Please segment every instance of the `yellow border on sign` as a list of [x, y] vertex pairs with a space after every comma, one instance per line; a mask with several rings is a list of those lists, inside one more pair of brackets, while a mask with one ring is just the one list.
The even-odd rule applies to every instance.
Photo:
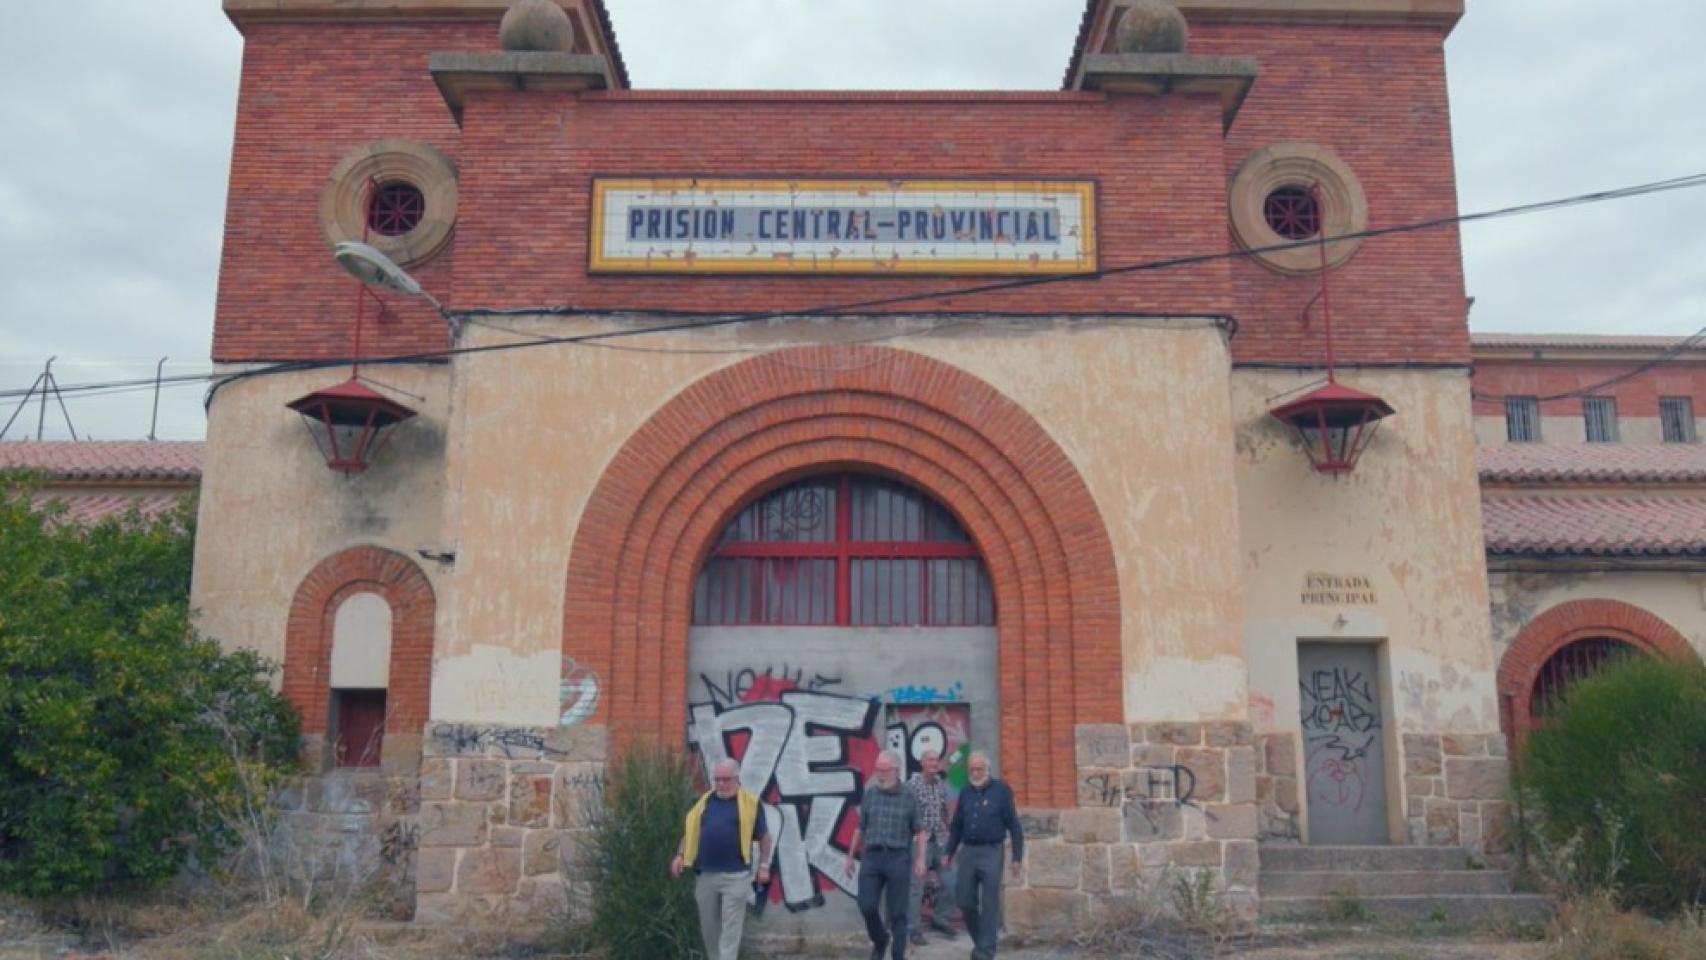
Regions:
[[[1097, 215], [1095, 181], [858, 179], [593, 178], [588, 272], [657, 274], [904, 275], [999, 275], [1018, 276], [1093, 273], [1097, 268]], [[603, 251], [607, 192], [617, 190], [649, 190], [655, 192], [799, 192], [822, 191], [889, 193], [966, 192], [1029, 194], [1077, 194], [1083, 215], [1080, 254], [1073, 260], [987, 260], [983, 259], [919, 260], [860, 257], [817, 258], [782, 255], [767, 259], [605, 257]]]

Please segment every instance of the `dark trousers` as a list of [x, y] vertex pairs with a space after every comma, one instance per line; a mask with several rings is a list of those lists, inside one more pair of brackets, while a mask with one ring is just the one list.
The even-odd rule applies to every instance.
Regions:
[[974, 948], [971, 956], [976, 960], [991, 960], [995, 957], [1001, 918], [1001, 888], [1005, 864], [1003, 847], [999, 844], [986, 846], [961, 845], [955, 859], [957, 874], [957, 900], [968, 931], [973, 940]]
[[[871, 942], [879, 946], [892, 943], [892, 960], [904, 960], [908, 933], [908, 903], [912, 878], [913, 855], [909, 849], [867, 849], [862, 859], [858, 879], [857, 903], [864, 919]], [[885, 931], [880, 910], [885, 902], [893, 928]]]

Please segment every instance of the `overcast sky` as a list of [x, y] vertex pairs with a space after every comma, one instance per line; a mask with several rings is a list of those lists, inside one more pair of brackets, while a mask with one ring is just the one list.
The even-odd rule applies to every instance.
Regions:
[[[242, 41], [213, 0], [88, 0], [10, 5], [0, 42], [0, 244], [0, 391], [25, 389], [50, 354], [63, 384], [152, 375], [156, 359], [168, 355], [167, 374], [206, 370]], [[1469, 12], [1447, 45], [1461, 205], [1465, 212], [1706, 171], [1706, 61], [1697, 50], [1706, 33], [1706, 5], [1694, 0], [1639, 0], [1640, 16], [1621, 14], [1603, 0], [1469, 0]], [[607, 0], [631, 75], [643, 87], [826, 88], [1056, 88], [1075, 34], [1081, 0]], [[1475, 330], [1692, 334], [1706, 322], [1706, 188], [1465, 228], [1465, 257]], [[149, 393], [71, 401], [77, 430], [103, 439], [142, 438], [149, 429]], [[193, 439], [203, 432], [199, 386], [165, 391], [158, 436]], [[7, 437], [36, 426], [33, 407]], [[67, 435], [52, 407], [48, 435]], [[0, 399], [0, 424], [17, 401]]]

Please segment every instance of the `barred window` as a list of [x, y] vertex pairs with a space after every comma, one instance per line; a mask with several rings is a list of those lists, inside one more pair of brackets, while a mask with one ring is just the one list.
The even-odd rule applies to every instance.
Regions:
[[1667, 443], [1694, 443], [1697, 439], [1692, 400], [1688, 397], [1666, 397], [1660, 399], [1660, 410], [1663, 441]]
[[1507, 437], [1510, 442], [1538, 442], [1540, 438], [1540, 419], [1538, 399], [1534, 397], [1507, 397], [1505, 401], [1505, 412], [1507, 424]]
[[1587, 441], [1595, 443], [1609, 443], [1618, 441], [1618, 429], [1616, 403], [1614, 398], [1606, 397], [1589, 397], [1583, 399], [1583, 407]]
[[984, 626], [995, 624], [995, 601], [988, 571], [968, 533], [949, 511], [920, 491], [900, 482], [850, 474], [806, 479], [770, 492], [745, 508], [730, 522], [696, 581], [692, 623], [699, 625]]

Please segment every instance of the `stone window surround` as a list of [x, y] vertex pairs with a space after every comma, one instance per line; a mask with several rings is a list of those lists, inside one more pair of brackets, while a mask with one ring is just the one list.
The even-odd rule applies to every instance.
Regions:
[[[381, 139], [348, 151], [331, 171], [323, 187], [319, 211], [322, 230], [329, 244], [351, 241], [367, 242], [405, 268], [425, 261], [440, 253], [450, 240], [456, 218], [459, 195], [456, 168], [446, 156], [428, 144], [402, 139]], [[419, 189], [425, 200], [425, 211], [418, 225], [400, 236], [386, 236], [367, 230], [366, 201], [369, 182], [380, 185], [401, 180]]]
[[[1267, 197], [1276, 190], [1287, 187], [1310, 188], [1319, 185], [1322, 195], [1322, 224], [1328, 237], [1364, 232], [1369, 226], [1369, 211], [1366, 195], [1356, 173], [1328, 147], [1305, 143], [1280, 143], [1257, 149], [1244, 160], [1232, 178], [1229, 195], [1229, 212], [1233, 233], [1241, 245], [1252, 251], [1295, 242], [1275, 232], [1267, 221], [1264, 208]], [[1320, 271], [1321, 250], [1313, 243], [1288, 249], [1251, 253], [1253, 259], [1276, 272], [1288, 275], [1305, 275]], [[1347, 262], [1363, 244], [1363, 238], [1328, 243], [1326, 260], [1329, 269]]]

